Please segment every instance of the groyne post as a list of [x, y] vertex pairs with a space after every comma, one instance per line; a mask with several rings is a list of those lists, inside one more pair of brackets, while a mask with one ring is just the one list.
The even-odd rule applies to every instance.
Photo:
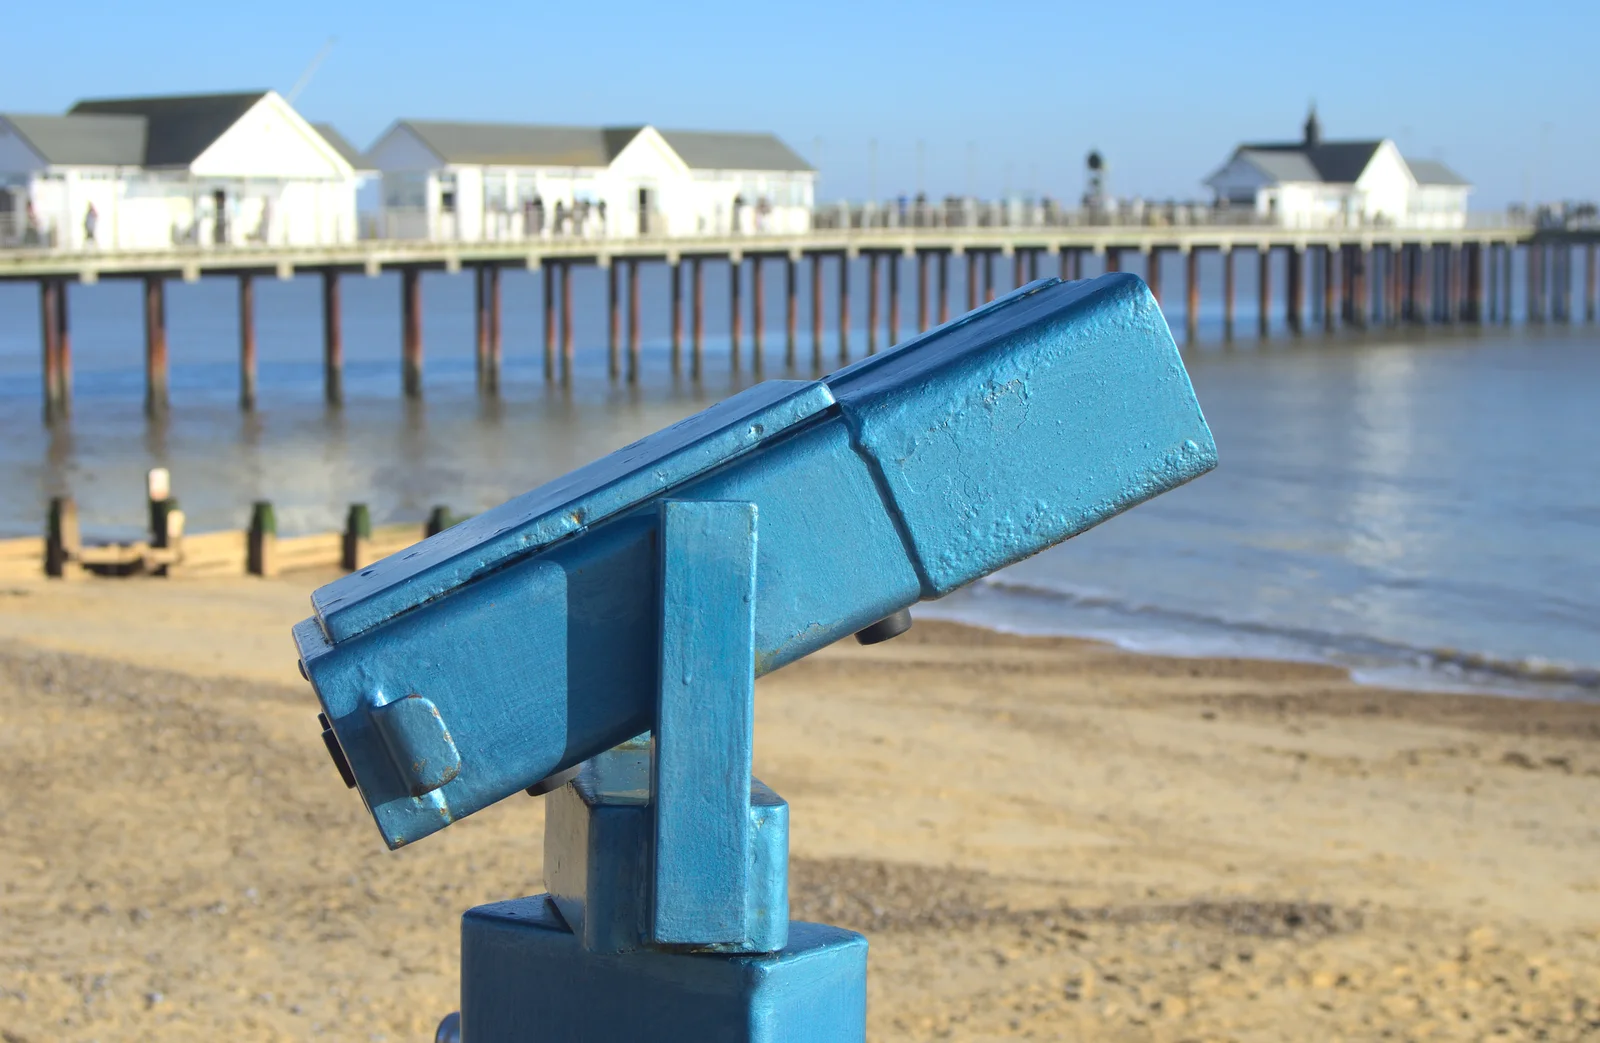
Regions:
[[241, 409], [248, 412], [254, 410], [257, 404], [257, 345], [254, 300], [254, 280], [251, 272], [238, 275], [238, 300], [240, 347], [240, 382], [239, 401]]

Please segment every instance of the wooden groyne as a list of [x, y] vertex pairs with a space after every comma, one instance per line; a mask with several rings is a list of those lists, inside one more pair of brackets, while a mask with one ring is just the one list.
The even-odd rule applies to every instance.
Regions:
[[406, 548], [462, 519], [443, 507], [435, 507], [424, 522], [372, 526], [366, 504], [350, 504], [343, 530], [279, 538], [272, 504], [261, 500], [252, 505], [247, 526], [241, 529], [192, 534], [185, 531], [185, 519], [176, 499], [170, 494], [164, 469], [156, 469], [149, 474], [149, 532], [142, 538], [124, 542], [88, 543], [82, 539], [76, 505], [69, 496], [51, 500], [44, 535], [0, 540], [0, 583], [43, 578], [67, 580], [98, 576], [124, 577], [143, 576], [197, 578], [247, 575], [265, 577], [306, 570], [357, 570]]

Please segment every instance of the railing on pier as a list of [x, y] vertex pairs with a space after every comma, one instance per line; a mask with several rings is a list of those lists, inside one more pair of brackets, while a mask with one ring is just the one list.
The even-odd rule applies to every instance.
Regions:
[[[954, 197], [939, 201], [844, 202], [803, 210], [763, 213], [750, 208], [688, 229], [671, 228], [663, 213], [606, 215], [602, 212], [550, 214], [549, 219], [521, 212], [487, 212], [468, 235], [459, 215], [393, 208], [361, 215], [355, 241], [345, 234], [326, 241], [288, 244], [201, 235], [173, 236], [170, 253], [242, 254], [274, 247], [285, 249], [350, 248], [367, 244], [640, 244], [652, 241], [679, 243], [736, 239], [805, 241], [809, 236], [836, 237], [841, 232], [1074, 232], [1150, 230], [1231, 230], [1337, 232], [1413, 232], [1570, 230], [1595, 226], [1592, 207], [1556, 213], [1547, 207], [1532, 215], [1518, 208], [1497, 212], [1415, 214], [1399, 220], [1335, 213], [1311, 219], [1296, 215], [1293, 220], [1243, 207], [1197, 203], [1127, 201], [1068, 209], [1048, 200], [988, 201]], [[122, 252], [103, 244], [60, 248], [54, 227], [29, 222], [17, 212], [0, 212], [0, 250], [104, 255]]]

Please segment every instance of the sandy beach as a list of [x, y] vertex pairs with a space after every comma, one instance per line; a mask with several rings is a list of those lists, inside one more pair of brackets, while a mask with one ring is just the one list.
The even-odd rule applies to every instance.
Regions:
[[[1394, 692], [1355, 686], [1338, 670], [1277, 662], [1145, 658], [1083, 641], [1015, 638], [923, 621], [905, 638], [868, 649], [847, 641], [759, 682], [756, 773], [792, 803], [792, 913], [861, 929], [871, 938], [870, 1037], [876, 1040], [1155, 1040], [1588, 1039], [1600, 1034], [1600, 706]], [[297, 674], [288, 633], [320, 578], [14, 584], [0, 591], [0, 753], [9, 783], [0, 825], [0, 1038], [9, 1043], [68, 1041], [424, 1040], [456, 1002], [458, 916], [468, 905], [541, 891], [542, 801], [519, 796], [400, 853], [387, 853], [355, 795], [343, 788], [318, 739], [314, 698]]]

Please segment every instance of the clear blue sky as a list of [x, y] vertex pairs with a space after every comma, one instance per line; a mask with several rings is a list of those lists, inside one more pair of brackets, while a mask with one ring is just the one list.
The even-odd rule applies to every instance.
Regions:
[[1443, 159], [1479, 185], [1475, 205], [1496, 207], [1526, 198], [1600, 197], [1600, 74], [1594, 62], [1600, 3], [1572, 0], [1292, 3], [996, 4], [937, 1], [900, 5], [815, 0], [812, 4], [605, 2], [595, 4], [281, 1], [270, 4], [171, 4], [156, 16], [151, 5], [79, 0], [65, 8], [26, 3], [7, 10], [0, 73], [0, 111], [60, 112], [79, 97], [291, 87], [328, 37], [338, 41], [296, 103], [305, 116], [332, 122], [364, 148], [397, 116], [561, 123], [649, 123], [680, 129], [772, 129], [823, 169], [822, 197], [863, 196], [872, 180], [869, 142], [876, 139], [879, 195], [925, 188], [931, 193], [1033, 189], [1074, 198], [1083, 190], [1082, 157], [1093, 146], [1107, 153], [1117, 194], [1189, 198], [1238, 140], [1296, 136], [1310, 98], [1317, 101], [1327, 137], [1394, 136], [1408, 154]]

